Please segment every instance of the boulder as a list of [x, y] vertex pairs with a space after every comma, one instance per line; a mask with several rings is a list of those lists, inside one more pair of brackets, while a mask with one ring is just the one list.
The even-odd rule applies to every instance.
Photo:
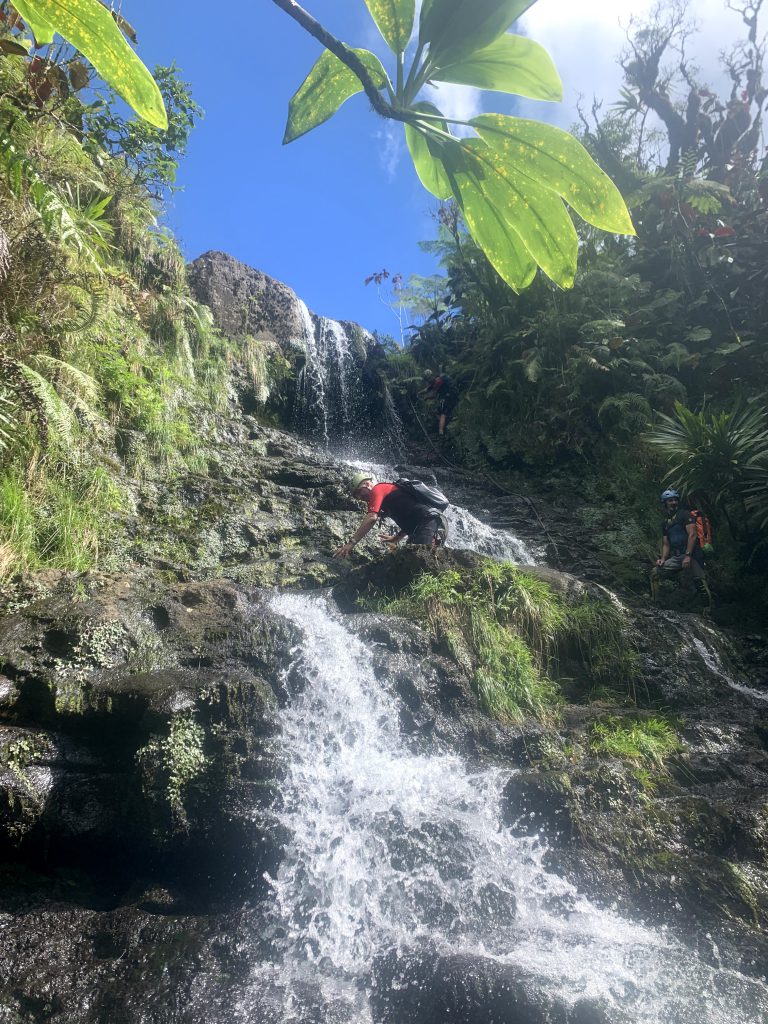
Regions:
[[372, 1000], [375, 1019], [383, 1024], [621, 1024], [630, 1024], [623, 1015], [595, 1001], [583, 999], [571, 1005], [549, 991], [547, 984], [519, 967], [488, 958], [461, 953], [443, 953], [430, 948], [422, 950], [395, 950], [378, 958], [374, 966], [374, 986]]

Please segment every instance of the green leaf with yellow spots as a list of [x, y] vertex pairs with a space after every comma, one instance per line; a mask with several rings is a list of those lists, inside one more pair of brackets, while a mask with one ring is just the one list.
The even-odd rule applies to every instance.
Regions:
[[22, 3], [13, 5], [22, 18], [33, 35], [37, 46], [44, 46], [49, 44], [53, 41], [55, 30], [37, 11], [34, 3]]
[[101, 78], [109, 85], [145, 120], [160, 129], [167, 129], [168, 123], [162, 96], [156, 83], [118, 28], [110, 11], [97, 0], [14, 0], [13, 5], [32, 30], [39, 45], [38, 27], [44, 34], [44, 42], [51, 42], [53, 32], [60, 34], [89, 60]]
[[442, 66], [429, 77], [434, 80], [514, 94], [538, 100], [557, 101], [562, 100], [562, 82], [553, 62], [544, 47], [527, 37], [506, 33], [489, 45], [470, 54], [462, 60]]
[[460, 142], [462, 160], [457, 161], [446, 149], [446, 165], [453, 184], [458, 187], [458, 199], [470, 232], [502, 277], [516, 290], [526, 287], [532, 281], [536, 263], [557, 284], [564, 288], [572, 287], [577, 265], [578, 239], [571, 218], [558, 195], [519, 172], [515, 165], [506, 161], [480, 139], [467, 139]]
[[[447, 122], [443, 121], [423, 121], [420, 126], [406, 123], [405, 130], [406, 140], [417, 173], [424, 187], [435, 196], [442, 200], [450, 198], [452, 194], [452, 187], [443, 166], [442, 153], [445, 144], [450, 145], [448, 140], [443, 141], [430, 131], [428, 125], [433, 125], [446, 134], [449, 133]], [[416, 112], [422, 112], [442, 117], [441, 113], [433, 104], [423, 102], [414, 105], [411, 109]]]
[[365, 0], [368, 9], [388, 46], [396, 55], [405, 52], [412, 33], [415, 16], [415, 0]]
[[536, 0], [424, 0], [421, 11], [419, 45], [429, 45], [429, 56], [433, 63], [442, 66], [462, 60], [474, 51], [488, 46], [506, 32], [514, 21], [519, 18]]
[[487, 174], [485, 169], [461, 143], [444, 151], [444, 165], [456, 199], [471, 234], [502, 278], [517, 292], [529, 286], [536, 274], [536, 264], [522, 238], [522, 225], [516, 223], [509, 201], [510, 195], [503, 181]]
[[[288, 118], [283, 143], [288, 144], [331, 118], [347, 99], [363, 91], [362, 84], [353, 71], [327, 49], [320, 57], [299, 89], [290, 101]], [[377, 88], [382, 88], [388, 83], [388, 77], [379, 59], [371, 51], [350, 48], [365, 66]]]
[[567, 132], [548, 124], [497, 114], [484, 114], [470, 121], [480, 137], [504, 164], [560, 196], [586, 221], [603, 230], [619, 234], [632, 235], [636, 233], [627, 207], [618, 189], [592, 158], [582, 144]]

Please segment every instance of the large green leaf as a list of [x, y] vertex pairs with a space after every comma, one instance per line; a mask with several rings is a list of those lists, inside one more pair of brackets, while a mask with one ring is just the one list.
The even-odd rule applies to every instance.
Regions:
[[[327, 49], [318, 60], [299, 89], [290, 101], [288, 118], [283, 143], [287, 144], [331, 118], [346, 100], [363, 90], [362, 84], [355, 74], [337, 57]], [[372, 52], [362, 49], [353, 49], [355, 53], [367, 69], [377, 87], [382, 89], [388, 80], [381, 61]]]
[[429, 44], [431, 60], [439, 66], [457, 62], [476, 50], [488, 46], [508, 30], [511, 24], [529, 8], [536, 0], [425, 0], [421, 12], [419, 45]]
[[[102, 79], [106, 82], [143, 118], [160, 129], [167, 129], [168, 123], [163, 100], [157, 84], [119, 30], [110, 11], [97, 0], [13, 0], [13, 5], [32, 30], [38, 43], [52, 41], [54, 31], [59, 33], [88, 59]], [[42, 41], [38, 34], [38, 29], [46, 36]]]
[[508, 165], [561, 196], [589, 223], [609, 232], [632, 235], [636, 233], [624, 200], [614, 184], [595, 162], [581, 143], [567, 132], [543, 123], [496, 114], [485, 114], [473, 119], [471, 123], [488, 146]]
[[453, 149], [446, 149], [443, 159], [470, 232], [503, 278], [517, 291], [528, 286], [533, 278], [536, 264], [557, 284], [565, 288], [572, 286], [577, 264], [578, 239], [572, 222], [560, 198], [508, 166], [480, 138], [460, 142], [461, 155], [458, 159]]
[[519, 95], [538, 100], [558, 101], [562, 100], [562, 83], [551, 57], [542, 46], [529, 38], [512, 34], [504, 34], [488, 46], [473, 52], [462, 60], [443, 66], [430, 77], [436, 80]]
[[528, 252], [521, 238], [512, 225], [504, 210], [484, 186], [484, 175], [478, 175], [461, 148], [457, 147], [458, 153], [454, 150], [447, 151], [445, 155], [446, 168], [452, 183], [455, 198], [461, 209], [469, 230], [475, 240], [485, 252], [493, 266], [514, 291], [519, 291], [529, 286], [536, 274], [536, 264]]
[[[405, 129], [406, 139], [415, 168], [422, 183], [427, 190], [441, 200], [449, 199], [452, 194], [452, 187], [444, 168], [442, 157], [443, 143], [427, 132], [407, 123]], [[443, 117], [441, 113], [434, 105], [425, 102], [417, 104], [411, 109]], [[446, 121], [434, 122], [446, 135], [449, 131]]]
[[367, 6], [383, 37], [391, 49], [397, 54], [404, 52], [412, 34], [415, 15], [415, 0], [365, 0]]
[[50, 44], [53, 40], [55, 33], [55, 29], [50, 25], [36, 8], [34, 3], [23, 3], [13, 5], [26, 23], [34, 36], [35, 42], [38, 46], [44, 46]]

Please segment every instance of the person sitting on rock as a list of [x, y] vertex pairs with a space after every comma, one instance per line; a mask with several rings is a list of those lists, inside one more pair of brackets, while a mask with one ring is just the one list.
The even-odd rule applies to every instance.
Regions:
[[424, 377], [426, 384], [422, 395], [437, 396], [438, 431], [440, 436], [444, 436], [447, 424], [454, 412], [458, 403], [459, 396], [456, 388], [448, 375], [444, 373], [434, 376], [431, 371], [427, 371]]
[[445, 539], [445, 522], [439, 511], [414, 498], [407, 490], [393, 482], [377, 483], [374, 474], [363, 472], [355, 473], [350, 482], [350, 489], [354, 499], [367, 502], [367, 514], [350, 540], [335, 551], [334, 558], [345, 558], [382, 518], [388, 518], [394, 521], [401, 531], [395, 535], [381, 535], [379, 539], [383, 543], [396, 544], [407, 537], [409, 545], [428, 545], [433, 548], [439, 547]]
[[704, 563], [704, 555], [698, 538], [695, 518], [689, 510], [680, 507], [680, 493], [672, 488], [661, 493], [661, 502], [667, 515], [662, 525], [662, 552], [651, 572], [650, 582], [652, 600], [658, 601], [660, 579], [676, 576], [681, 573], [692, 580], [697, 592], [704, 598], [707, 610], [711, 610], [712, 597], [706, 578]]

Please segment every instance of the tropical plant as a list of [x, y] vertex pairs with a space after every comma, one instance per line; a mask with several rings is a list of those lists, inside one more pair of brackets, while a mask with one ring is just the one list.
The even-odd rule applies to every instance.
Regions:
[[[377, 56], [369, 51], [351, 48], [334, 37], [293, 0], [272, 0], [327, 48], [291, 101], [284, 141], [291, 142], [329, 119], [349, 97], [364, 91], [378, 114], [404, 124], [407, 144], [417, 173], [424, 187], [441, 201], [453, 197], [474, 239], [507, 284], [517, 292], [531, 285], [538, 267], [560, 287], [572, 287], [577, 265], [578, 235], [564, 203], [589, 223], [609, 232], [632, 235], [635, 231], [621, 194], [575, 137], [548, 124], [497, 114], [484, 114], [467, 122], [445, 116], [436, 106], [420, 97], [424, 86], [445, 82], [550, 101], [562, 99], [562, 85], [551, 58], [537, 42], [506, 31], [536, 0], [426, 0], [422, 5], [414, 57], [408, 70], [405, 57], [414, 31], [415, 0], [365, 0], [368, 9], [396, 60], [396, 73], [391, 80]], [[453, 125], [474, 130], [472, 138], [458, 138], [451, 129]]]
[[12, 6], [19, 16], [16, 23], [17, 34], [8, 42], [15, 48], [3, 47], [5, 53], [27, 54], [33, 42], [36, 49], [52, 44], [56, 34], [60, 35], [88, 59], [99, 76], [143, 118], [158, 128], [167, 129], [168, 122], [162, 96], [156, 82], [132, 49], [123, 32], [135, 39], [135, 32], [124, 18], [97, 0], [13, 0]]
[[151, 123], [123, 116], [112, 92], [100, 97], [83, 109], [83, 123], [86, 148], [97, 156], [100, 149], [121, 155], [133, 173], [135, 181], [156, 198], [161, 198], [165, 192], [174, 190], [179, 160], [185, 153], [190, 134], [196, 122], [203, 114], [202, 108], [193, 100], [189, 84], [182, 80], [179, 69], [173, 63], [170, 67], [158, 66], [153, 69], [153, 74], [164, 100], [168, 121], [167, 129], [161, 131]]
[[674, 417], [661, 416], [658, 426], [647, 435], [648, 442], [664, 453], [668, 461], [668, 479], [689, 494], [697, 493], [706, 496], [714, 507], [722, 509], [728, 519], [733, 535], [743, 540], [748, 532], [747, 502], [756, 512], [765, 511], [765, 500], [760, 488], [768, 472], [768, 413], [762, 404], [749, 404], [739, 401], [729, 413], [705, 410], [696, 413], [677, 403]]

